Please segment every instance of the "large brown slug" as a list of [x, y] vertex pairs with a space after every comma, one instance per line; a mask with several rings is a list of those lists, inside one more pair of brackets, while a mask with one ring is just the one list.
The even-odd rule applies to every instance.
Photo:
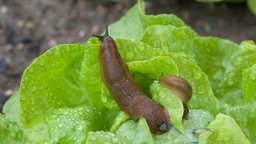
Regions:
[[101, 44], [98, 57], [99, 57], [102, 81], [107, 87], [121, 109], [134, 119], [140, 118], [141, 117], [145, 118], [152, 134], [162, 134], [168, 132], [170, 128], [170, 120], [168, 111], [164, 108], [145, 95], [141, 89], [130, 74], [127, 65], [123, 59], [118, 51], [114, 40], [110, 37], [108, 33], [108, 29], [106, 27], [106, 31], [103, 36], [95, 35], [94, 36], [99, 38]]

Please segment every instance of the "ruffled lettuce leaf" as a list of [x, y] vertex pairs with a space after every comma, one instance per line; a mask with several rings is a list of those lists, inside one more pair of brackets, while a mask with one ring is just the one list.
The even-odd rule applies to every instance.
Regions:
[[49, 128], [51, 140], [50, 143], [84, 143], [86, 140], [88, 131], [94, 131], [100, 129], [101, 126], [103, 126], [103, 121], [100, 121], [101, 113], [94, 108], [93, 107], [89, 107], [81, 106], [83, 107], [69, 108], [61, 108], [52, 112], [47, 118], [48, 125], [50, 126]]
[[75, 106], [83, 103], [86, 104], [91, 102], [91, 100], [86, 100], [86, 96], [84, 92], [84, 88], [80, 87], [79, 70], [81, 66], [84, 49], [84, 46], [77, 44], [72, 44], [68, 45], [60, 45], [53, 48], [42, 55], [32, 62], [32, 63], [25, 71], [22, 78], [20, 91], [21, 97], [20, 96], [21, 108], [21, 118], [23, 126], [28, 128], [31, 127], [40, 121], [45, 122], [45, 115], [50, 112], [55, 108], [60, 108], [64, 106], [71, 107], [75, 107]]
[[6, 119], [10, 120], [11, 121], [15, 122], [20, 126], [21, 126], [20, 113], [20, 94], [21, 93], [17, 92], [13, 94], [8, 100], [5, 104], [3, 108], [3, 112], [5, 115]]
[[[21, 119], [23, 127], [25, 128], [28, 135], [34, 142], [38, 141], [42, 142], [47, 141], [51, 138], [52, 140], [61, 139], [67, 140], [68, 134], [64, 135], [56, 133], [60, 129], [54, 126], [58, 124], [48, 120], [53, 116], [49, 114], [58, 115], [61, 113], [67, 113], [74, 114], [73, 116], [66, 115], [61, 119], [64, 119], [63, 124], [71, 129], [73, 127], [77, 127], [86, 123], [90, 123], [89, 119], [81, 119], [86, 114], [91, 113], [90, 116], [97, 116], [90, 110], [78, 111], [79, 106], [86, 105], [89, 107], [94, 107], [99, 111], [103, 106], [97, 94], [100, 90], [94, 94], [95, 91], [92, 90], [92, 85], [88, 84], [88, 79], [84, 79], [84, 74], [88, 68], [95, 65], [89, 65], [86, 70], [81, 67], [89, 63], [90, 59], [83, 58], [86, 56], [92, 56], [91, 51], [84, 51], [86, 50], [84, 45], [76, 44], [70, 44], [68, 45], [60, 45], [53, 48], [45, 53], [34, 61], [25, 71], [22, 79], [20, 91], [21, 97], [20, 96], [21, 110]], [[91, 77], [94, 78], [93, 82], [100, 82], [100, 74], [96, 77]], [[76, 125], [73, 121], [78, 121], [79, 118], [82, 121]], [[76, 113], [82, 114], [75, 118]], [[34, 136], [39, 134], [39, 138]], [[87, 131], [86, 127], [82, 129]], [[93, 86], [96, 90], [98, 87]], [[69, 125], [65, 124], [70, 121]], [[82, 62], [86, 59], [86, 63]], [[79, 137], [78, 132], [76, 137]], [[81, 142], [79, 140], [74, 142]], [[93, 49], [93, 46], [89, 47]], [[64, 131], [70, 131], [69, 129]], [[76, 134], [74, 130], [71, 130]], [[86, 136], [86, 133], [82, 134]], [[67, 109], [62, 110], [63, 108]], [[97, 65], [99, 67], [98, 62]]]
[[233, 119], [232, 117], [219, 113], [214, 120], [210, 122], [210, 123], [204, 131], [200, 134], [199, 139], [199, 143], [208, 144], [222, 143], [223, 144], [235, 143], [250, 144], [249, 140], [245, 136], [240, 128]]
[[16, 122], [10, 120], [6, 117], [4, 115], [0, 114], [0, 137], [1, 143], [6, 144], [4, 143], [8, 144], [23, 143], [29, 143], [29, 141], [27, 137], [24, 134], [22, 127]]
[[256, 88], [255, 90], [256, 84], [256, 64], [254, 64], [254, 65], [246, 69], [242, 72], [242, 102], [247, 103], [249, 103], [253, 101], [256, 101]]
[[255, 142], [256, 138], [256, 123], [255, 119], [256, 115], [255, 110], [256, 112], [256, 101], [254, 101], [243, 105], [239, 105], [234, 107], [228, 107], [223, 111], [224, 113], [229, 115], [230, 116], [235, 120], [242, 130], [249, 140], [253, 143]]
[[168, 26], [160, 25], [152, 25], [154, 26], [149, 26], [147, 27], [143, 36], [141, 39], [141, 41], [148, 44], [153, 47], [158, 48], [167, 52], [175, 52], [188, 58], [189, 59], [194, 60], [194, 54], [191, 49], [191, 46], [193, 42], [193, 38], [198, 36], [197, 35], [189, 26], [176, 27], [172, 25], [166, 25]]
[[224, 75], [224, 80], [221, 82], [218, 90], [216, 90], [216, 95], [220, 96], [221, 101], [225, 102], [231, 105], [234, 105], [241, 104], [242, 100], [242, 75], [243, 71], [255, 64], [256, 64], [256, 56], [255, 58], [256, 52], [256, 46], [253, 42], [249, 41], [244, 41], [246, 42], [241, 43], [238, 50], [233, 54], [229, 62], [229, 65], [226, 67]]
[[4, 115], [0, 114], [0, 134], [1, 132], [0, 139], [1, 143], [15, 144], [16, 143], [31, 143], [28, 138], [25, 134], [23, 130], [21, 125], [20, 114], [20, 104], [19, 99], [20, 101], [20, 95], [18, 91], [11, 96], [5, 104], [3, 108], [3, 111]]
[[[218, 90], [220, 82], [222, 81], [224, 76], [225, 70], [230, 64], [230, 60], [232, 56], [239, 48], [237, 44], [228, 40], [212, 37], [198, 37], [194, 39], [192, 49], [193, 53], [196, 55], [195, 60], [196, 58], [196, 62], [200, 67], [207, 75], [210, 82], [212, 88], [214, 92]], [[220, 97], [220, 95], [215, 94], [216, 97]]]
[[118, 136], [111, 132], [101, 131], [96, 131], [94, 132], [90, 132], [88, 133], [88, 137], [86, 141], [86, 144], [97, 144], [101, 143], [114, 144], [129, 144], [129, 142], [127, 138]]
[[129, 143], [145, 143], [154, 144], [154, 142], [149, 128], [145, 119], [141, 118], [137, 121], [139, 122], [136, 122], [132, 120], [127, 121], [124, 123], [117, 129], [116, 134], [117, 135], [123, 137], [129, 141]]
[[109, 31], [111, 31], [111, 36], [116, 39], [125, 39], [136, 40], [140, 40], [146, 28], [151, 25], [172, 25], [178, 27], [184, 26], [185, 25], [183, 21], [179, 18], [176, 16], [172, 14], [161, 14], [156, 16], [154, 15], [146, 15], [145, 12], [145, 4], [142, 0], [138, 0], [138, 1], [137, 5], [131, 8], [121, 19], [114, 23], [109, 27]]

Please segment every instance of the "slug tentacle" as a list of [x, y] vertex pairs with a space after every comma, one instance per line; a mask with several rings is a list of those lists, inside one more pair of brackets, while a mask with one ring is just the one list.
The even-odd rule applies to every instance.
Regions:
[[105, 35], [104, 33], [101, 37], [101, 35], [97, 35], [93, 34], [92, 36], [96, 37], [101, 41], [103, 41], [104, 38], [108, 36], [109, 36], [108, 29], [108, 25], [106, 25]]

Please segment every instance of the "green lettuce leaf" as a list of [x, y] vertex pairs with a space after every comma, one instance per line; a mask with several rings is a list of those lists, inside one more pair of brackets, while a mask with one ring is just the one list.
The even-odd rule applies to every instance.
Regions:
[[10, 120], [6, 117], [4, 115], [0, 114], [0, 139], [1, 143], [6, 144], [8, 143], [9, 144], [24, 143], [22, 144], [29, 143], [29, 142], [28, 138], [25, 136], [22, 128], [19, 124]]
[[111, 132], [116, 132], [117, 129], [125, 122], [131, 118], [124, 112], [122, 110], [115, 119], [110, 129]]
[[[61, 139], [63, 136], [55, 132], [59, 129], [53, 127], [56, 123], [49, 122], [50, 113], [57, 115], [60, 108], [70, 108], [73, 110], [66, 109], [61, 113], [77, 113], [76, 107], [84, 105], [91, 107], [95, 107], [100, 111], [103, 107], [99, 95], [97, 98], [97, 93], [100, 94], [100, 87], [96, 93], [97, 87], [88, 84], [88, 79], [84, 79], [84, 75], [88, 74], [88, 68], [95, 67], [94, 65], [89, 63], [92, 51], [87, 51], [85, 46], [78, 44], [71, 44], [67, 45], [60, 45], [53, 48], [45, 53], [34, 61], [25, 71], [21, 83], [20, 93], [21, 113], [21, 118], [22, 124], [26, 131], [26, 133], [33, 142], [44, 142], [50, 139]], [[101, 83], [99, 72], [98, 73], [97, 77], [91, 77], [93, 78], [92, 82], [96, 82]], [[76, 120], [73, 118], [69, 120], [67, 115], [64, 117], [65, 122]], [[72, 122], [68, 127], [75, 127]], [[83, 123], [88, 121], [82, 121], [79, 125], [85, 124]], [[96, 66], [99, 70], [99, 65], [97, 62]], [[93, 45], [88, 48], [94, 48]], [[35, 137], [35, 135], [39, 135], [39, 137]], [[86, 63], [83, 62], [85, 58]], [[81, 66], [88, 66], [85, 68]], [[73, 137], [80, 137], [78, 135]], [[93, 90], [92, 87], [96, 87]]]
[[101, 143], [112, 144], [129, 144], [129, 143], [128, 139], [119, 136], [114, 134], [114, 133], [102, 131], [97, 131], [95, 132], [89, 132], [87, 142], [86, 140], [86, 144], [97, 144]]
[[[51, 115], [47, 117], [47, 122], [48, 122], [51, 140], [50, 143], [83, 143], [86, 141], [87, 137], [87, 133], [90, 131], [94, 131], [100, 129], [103, 125], [104, 121], [100, 121], [101, 113], [98, 111], [93, 107], [88, 107], [82, 106], [84, 107], [68, 108], [61, 108], [57, 110], [53, 111], [54, 112], [48, 115]], [[97, 123], [94, 122], [97, 121]]]
[[172, 25], [178, 27], [184, 26], [185, 25], [183, 21], [179, 18], [176, 16], [172, 14], [161, 14], [156, 16], [152, 15], [145, 15], [145, 5], [143, 1], [142, 0], [138, 0], [137, 5], [133, 7], [128, 11], [126, 15], [116, 22], [109, 27], [109, 31], [111, 31], [110, 35], [114, 38], [117, 39], [122, 39], [139, 40], [147, 27], [148, 26], [157, 24], [158, 25]]
[[54, 108], [62, 107], [64, 106], [73, 107], [79, 104], [83, 103], [87, 103], [92, 100], [87, 100], [83, 92], [83, 88], [80, 87], [79, 82], [79, 71], [82, 60], [84, 49], [83, 45], [70, 44], [72, 45], [60, 45], [53, 48], [35, 60], [33, 62], [25, 71], [22, 78], [20, 92], [21, 95], [20, 99], [21, 103], [21, 118], [23, 126], [28, 128], [34, 125], [39, 122], [45, 122], [44, 116], [48, 113]]
[[5, 104], [3, 108], [3, 112], [5, 115], [6, 119], [10, 120], [11, 121], [15, 122], [20, 126], [21, 126], [20, 113], [20, 94], [21, 93], [17, 92], [13, 94], [8, 100]]
[[1, 143], [15, 144], [16, 143], [30, 143], [29, 139], [28, 138], [25, 134], [23, 130], [21, 125], [20, 114], [20, 95], [18, 91], [11, 96], [5, 104], [3, 108], [3, 111], [4, 115], [0, 114], [0, 134], [1, 132], [0, 139]]
[[138, 122], [136, 122], [132, 120], [128, 121], [121, 125], [117, 131], [116, 132], [117, 135], [125, 138], [129, 140], [129, 143], [136, 143], [140, 144], [145, 143], [150, 144], [154, 144], [153, 138], [152, 138], [150, 130], [145, 119], [141, 118], [140, 118]]
[[226, 67], [224, 75], [224, 79], [220, 84], [220, 86], [218, 90], [216, 90], [216, 95], [220, 96], [221, 101], [225, 102], [231, 105], [234, 105], [241, 104], [242, 100], [242, 75], [243, 71], [255, 64], [256, 64], [256, 56], [255, 58], [256, 52], [256, 45], [251, 41], [245, 41], [240, 44], [240, 45], [239, 49], [233, 54], [229, 62], [230, 64]]
[[[211, 37], [198, 37], [196, 38], [195, 38], [193, 43], [192, 50], [195, 55], [196, 62], [200, 67], [207, 75], [210, 81], [211, 86], [214, 91], [214, 92], [219, 88], [219, 84], [223, 79], [225, 71], [225, 68], [229, 66], [231, 57], [239, 48], [237, 44], [228, 40], [224, 40], [219, 38]], [[220, 94], [215, 96], [220, 97]]]
[[194, 54], [191, 49], [191, 46], [193, 42], [193, 38], [198, 36], [197, 35], [190, 27], [186, 26], [181, 27], [177, 27], [170, 25], [165, 26], [159, 25], [148, 26], [141, 40], [143, 42], [148, 44], [152, 46], [152, 47], [159, 48], [165, 51], [175, 52], [188, 58], [189, 59], [194, 60]]
[[242, 100], [244, 103], [248, 103], [254, 101], [256, 101], [256, 88], [255, 90], [256, 84], [256, 64], [254, 64], [254, 65], [244, 70], [242, 74]]
[[230, 107], [226, 108], [223, 112], [226, 114], [227, 114], [233, 118], [237, 123], [243, 131], [244, 133], [251, 142], [254, 143], [256, 142], [256, 123], [255, 119], [256, 115], [255, 110], [256, 112], [256, 101], [253, 101], [253, 102], [242, 105], [239, 105], [234, 107]]
[[245, 136], [240, 128], [233, 119], [232, 117], [226, 115], [219, 113], [214, 120], [210, 122], [210, 123], [207, 127], [207, 129], [203, 131], [204, 132], [200, 134], [199, 139], [199, 143], [208, 144], [222, 143], [223, 144], [237, 143], [250, 144], [249, 140]]

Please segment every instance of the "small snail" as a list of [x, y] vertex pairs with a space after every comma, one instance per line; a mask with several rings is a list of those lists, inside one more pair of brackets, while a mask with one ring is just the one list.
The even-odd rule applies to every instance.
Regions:
[[163, 107], [155, 102], [144, 94], [144, 93], [138, 85], [130, 74], [127, 65], [123, 59], [118, 51], [114, 40], [109, 36], [107, 27], [105, 34], [101, 36], [97, 35], [92, 35], [98, 38], [101, 42], [100, 50], [98, 55], [100, 64], [101, 76], [103, 82], [106, 86], [121, 109], [125, 112], [131, 117], [135, 119], [141, 117], [145, 118], [152, 134], [162, 134], [168, 132], [170, 128], [170, 119], [168, 111]]
[[187, 102], [191, 99], [192, 95], [192, 88], [190, 84], [184, 79], [174, 75], [167, 75], [169, 76], [165, 76], [161, 77], [159, 81], [162, 86], [171, 90], [177, 97], [181, 99], [183, 104], [184, 110], [183, 119], [187, 119], [189, 112], [189, 110], [187, 106]]

